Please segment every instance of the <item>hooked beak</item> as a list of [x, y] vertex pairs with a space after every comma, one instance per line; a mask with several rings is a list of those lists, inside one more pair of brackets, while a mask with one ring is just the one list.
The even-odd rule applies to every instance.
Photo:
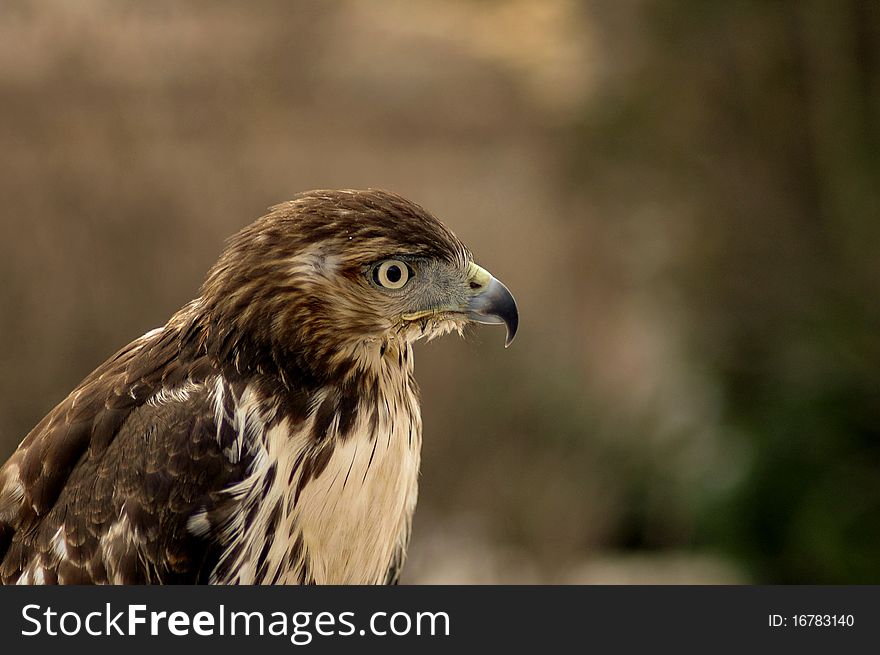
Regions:
[[474, 263], [470, 263], [468, 273], [468, 280], [472, 293], [467, 305], [466, 315], [470, 320], [484, 324], [504, 324], [507, 330], [505, 348], [509, 347], [515, 337], [518, 326], [518, 312], [515, 300], [510, 292], [504, 284], [495, 278], [487, 271]]

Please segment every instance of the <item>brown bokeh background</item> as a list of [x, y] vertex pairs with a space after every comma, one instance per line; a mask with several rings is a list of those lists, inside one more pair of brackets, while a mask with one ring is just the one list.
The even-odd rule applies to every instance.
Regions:
[[429, 0], [257, 2], [8, 1], [0, 8], [0, 458], [89, 371], [120, 346], [161, 323], [193, 295], [227, 237], [274, 204], [311, 187], [385, 187], [411, 198], [440, 216], [517, 295], [523, 322], [515, 345], [505, 352], [501, 330], [481, 327], [466, 340], [447, 338], [417, 348], [425, 427], [422, 489], [406, 582], [880, 582], [880, 28], [878, 5], [859, 2], [622, 2]]

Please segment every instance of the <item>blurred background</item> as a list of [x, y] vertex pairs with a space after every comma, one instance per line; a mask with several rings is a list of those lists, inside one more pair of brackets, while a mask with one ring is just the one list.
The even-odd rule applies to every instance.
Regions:
[[385, 187], [419, 202], [445, 221], [517, 295], [522, 321], [517, 342], [505, 352], [501, 329], [479, 328], [466, 340], [447, 338], [417, 348], [425, 428], [421, 495], [405, 582], [685, 583], [880, 583], [880, 4], [860, 1], [701, 1], [439, 0], [224, 2], [6, 1], [0, 7], [0, 458], [5, 459], [28, 430], [106, 356], [167, 318], [192, 296], [229, 235], [275, 204], [312, 187]]

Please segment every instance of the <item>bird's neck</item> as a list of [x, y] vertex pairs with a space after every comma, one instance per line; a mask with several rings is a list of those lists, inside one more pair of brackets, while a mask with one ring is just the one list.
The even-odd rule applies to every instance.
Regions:
[[409, 375], [413, 374], [414, 364], [412, 346], [411, 342], [401, 338], [389, 338], [382, 340], [367, 340], [355, 343], [348, 347], [338, 351], [335, 363], [339, 370], [358, 371], [379, 376], [391, 373]]
[[242, 388], [253, 384], [265, 395], [284, 400], [279, 408], [279, 420], [286, 414], [292, 419], [302, 419], [321, 404], [318, 399], [343, 399], [356, 395], [359, 403], [384, 404], [385, 395], [407, 397], [410, 393], [417, 394], [417, 388], [413, 377], [414, 363], [412, 340], [403, 335], [389, 335], [385, 337], [336, 342], [332, 348], [318, 348], [314, 344], [274, 343], [249, 330], [221, 331], [202, 301], [197, 299], [168, 322], [177, 332], [182, 355], [188, 353], [192, 358], [207, 357], [224, 378]]

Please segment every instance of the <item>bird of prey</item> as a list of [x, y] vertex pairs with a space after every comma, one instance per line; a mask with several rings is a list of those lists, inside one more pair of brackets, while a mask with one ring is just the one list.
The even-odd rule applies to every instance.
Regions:
[[131, 342], [89, 375], [26, 436], [0, 471], [0, 582], [28, 584], [108, 583], [113, 584], [395, 584], [404, 562], [416, 500], [422, 428], [413, 365], [412, 342], [458, 330], [470, 322], [506, 324], [508, 346], [517, 331], [518, 311], [509, 290], [480, 266], [454, 234], [426, 210], [395, 194], [378, 190], [307, 191], [279, 206], [233, 236], [196, 297], [160, 327]]

